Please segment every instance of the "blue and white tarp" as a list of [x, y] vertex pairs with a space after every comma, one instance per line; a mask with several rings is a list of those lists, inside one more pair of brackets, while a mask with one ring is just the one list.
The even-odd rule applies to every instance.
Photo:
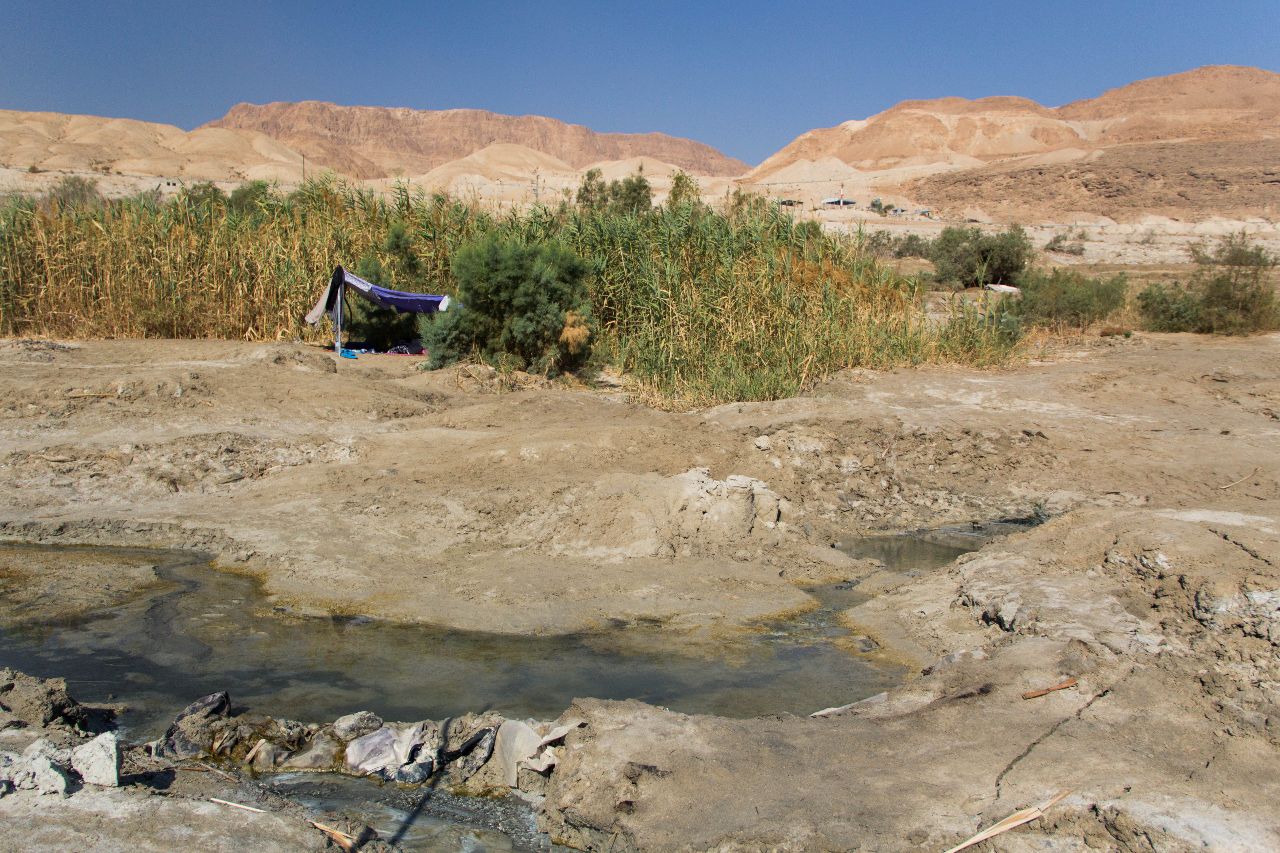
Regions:
[[417, 313], [433, 313], [447, 311], [451, 300], [447, 295], [422, 294], [392, 290], [371, 283], [347, 271], [339, 265], [335, 270], [326, 291], [305, 318], [307, 323], [317, 326], [327, 312], [337, 326], [341, 321], [341, 297], [345, 288], [349, 288], [365, 298], [378, 304], [404, 312]]

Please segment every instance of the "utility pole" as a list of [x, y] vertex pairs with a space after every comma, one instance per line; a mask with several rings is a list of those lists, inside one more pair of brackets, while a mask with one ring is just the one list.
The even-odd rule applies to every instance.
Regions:
[[302, 154], [302, 181], [305, 185], [306, 177], [306, 159], [305, 154]]

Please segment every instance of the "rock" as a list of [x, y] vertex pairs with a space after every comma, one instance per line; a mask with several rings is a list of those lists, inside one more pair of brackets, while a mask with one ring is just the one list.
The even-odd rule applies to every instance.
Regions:
[[10, 669], [0, 669], [0, 711], [4, 711], [10, 718], [34, 727], [44, 727], [60, 723], [81, 729], [110, 721], [115, 716], [113, 711], [82, 706], [68, 694], [64, 679], [41, 679]]
[[448, 768], [449, 780], [453, 782], [464, 782], [483, 768], [492, 756], [497, 730], [493, 728], [487, 728], [476, 732], [462, 747], [456, 758], [451, 758]]
[[53, 761], [45, 754], [38, 753], [29, 757], [23, 757], [13, 782], [16, 788], [34, 790], [42, 794], [57, 794], [61, 796], [68, 796], [70, 777], [66, 769]]
[[180, 712], [161, 740], [157, 754], [180, 759], [196, 757], [210, 748], [212, 741], [211, 727], [214, 722], [227, 716], [231, 705], [228, 693], [221, 691], [200, 698]]
[[772, 447], [772, 442], [770, 437], [766, 435], [760, 435], [754, 441], [754, 446], [761, 451], [769, 451]]
[[289, 755], [289, 751], [279, 745], [269, 741], [264, 741], [260, 747], [256, 747], [251, 762], [251, 767], [258, 771], [269, 771], [274, 769], [285, 761]]
[[107, 787], [117, 787], [119, 783], [119, 775], [121, 759], [118, 737], [115, 732], [106, 732], [88, 742], [75, 747], [71, 753], [71, 766], [86, 783]]
[[71, 762], [71, 750], [57, 745], [45, 738], [41, 738], [27, 745], [21, 755], [22, 760], [27, 760], [39, 756], [44, 756], [54, 763], [68, 768]]
[[332, 728], [335, 736], [345, 742], [350, 741], [377, 730], [383, 726], [383, 720], [374, 713], [367, 711], [360, 711], [341, 717], [335, 721]]
[[432, 721], [423, 721], [412, 725], [387, 724], [378, 730], [351, 741], [346, 747], [345, 762], [349, 771], [359, 775], [378, 775], [385, 779], [393, 779], [399, 771], [407, 765], [433, 763], [440, 747], [439, 727]]
[[498, 729], [493, 747], [493, 758], [500, 776], [508, 787], [517, 787], [519, 763], [533, 755], [542, 744], [542, 737], [528, 724], [513, 720], [505, 720]]
[[293, 770], [331, 770], [336, 767], [339, 754], [343, 749], [343, 742], [322, 731], [306, 748], [290, 757], [279, 765], [282, 769]]
[[393, 777], [394, 781], [404, 784], [421, 784], [427, 781], [435, 771], [436, 766], [434, 758], [426, 757], [409, 764], [404, 765], [396, 770]]
[[0, 780], [5, 781], [11, 781], [18, 770], [21, 758], [17, 753], [7, 752], [0, 751]]

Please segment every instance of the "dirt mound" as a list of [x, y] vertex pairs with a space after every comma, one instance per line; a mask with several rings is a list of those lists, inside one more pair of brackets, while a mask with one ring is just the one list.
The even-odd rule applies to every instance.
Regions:
[[698, 174], [729, 176], [745, 173], [749, 166], [701, 143], [657, 133], [638, 134], [598, 133], [584, 127], [541, 116], [510, 116], [472, 109], [434, 110], [346, 106], [310, 101], [298, 103], [240, 104], [207, 126], [258, 131], [300, 151], [316, 163], [357, 178], [379, 178], [426, 173], [446, 163], [468, 156], [497, 143], [511, 143], [548, 154], [577, 168], [601, 161], [646, 155]]

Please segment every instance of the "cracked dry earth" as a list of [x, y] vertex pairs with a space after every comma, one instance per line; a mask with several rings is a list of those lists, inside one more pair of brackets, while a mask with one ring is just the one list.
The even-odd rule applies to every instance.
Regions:
[[[839, 375], [806, 397], [669, 415], [631, 403], [617, 392], [544, 388], [505, 392], [476, 372], [417, 373], [411, 360], [377, 356], [339, 365], [314, 348], [217, 342], [3, 342], [0, 354], [0, 535], [11, 540], [204, 548], [230, 569], [258, 574], [276, 604], [303, 612], [344, 612], [511, 633], [553, 633], [642, 620], [715, 641], [765, 616], [810, 605], [800, 584], [851, 578], [876, 595], [843, 615], [915, 674], [896, 690], [855, 704], [832, 682], [826, 715], [738, 720], [683, 715], [638, 703], [580, 699], [565, 714], [582, 720], [547, 782], [540, 823], [559, 843], [594, 850], [941, 850], [1016, 810], [1070, 791], [1044, 818], [985, 843], [991, 850], [1266, 850], [1280, 847], [1280, 368], [1280, 335], [1237, 340], [1139, 334], [1130, 340], [1082, 341], [1005, 372], [933, 369]], [[908, 578], [833, 550], [830, 543], [856, 534], [1027, 515], [1038, 509], [1051, 517], [1043, 526], [998, 540], [936, 572]], [[1022, 693], [1070, 679], [1076, 686], [1029, 700]]]

